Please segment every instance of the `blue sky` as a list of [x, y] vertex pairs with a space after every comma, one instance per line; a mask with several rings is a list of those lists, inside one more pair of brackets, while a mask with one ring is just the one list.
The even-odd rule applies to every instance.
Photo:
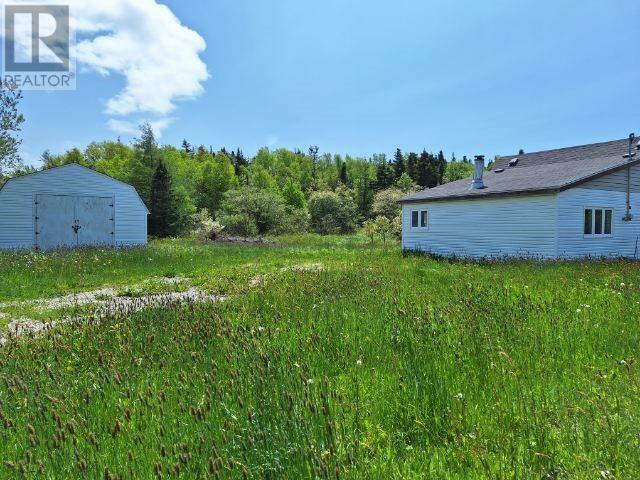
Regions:
[[[521, 148], [530, 151], [622, 138], [635, 129], [640, 135], [639, 108], [640, 63], [637, 58], [640, 3], [636, 1], [511, 1], [325, 0], [317, 3], [298, 0], [168, 0], [164, 2], [185, 26], [197, 32], [207, 44], [199, 54], [211, 77], [201, 83], [203, 91], [174, 101], [175, 107], [161, 114], [140, 112], [119, 115], [119, 121], [137, 124], [142, 118], [163, 119], [171, 123], [164, 131], [160, 142], [179, 145], [184, 137], [194, 144], [234, 149], [239, 147], [251, 155], [261, 146], [299, 148], [318, 145], [323, 152], [359, 155], [392, 154], [397, 146], [405, 150], [443, 150], [448, 154], [511, 154]], [[26, 92], [23, 107], [27, 120], [23, 134], [25, 159], [35, 161], [46, 148], [58, 153], [75, 146], [83, 147], [92, 140], [116, 139], [118, 135], [108, 124], [107, 103], [126, 86], [125, 78], [114, 69], [107, 77], [81, 65], [76, 92]], [[122, 134], [122, 141], [131, 141], [132, 134]]]

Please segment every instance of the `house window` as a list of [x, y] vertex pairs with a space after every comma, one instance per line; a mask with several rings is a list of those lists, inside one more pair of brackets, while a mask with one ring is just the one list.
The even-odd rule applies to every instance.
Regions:
[[416, 228], [427, 229], [429, 225], [429, 214], [428, 210], [416, 210], [411, 212], [411, 227]]
[[584, 213], [584, 235], [590, 237], [605, 237], [612, 236], [613, 220], [613, 209], [607, 208], [585, 208]]

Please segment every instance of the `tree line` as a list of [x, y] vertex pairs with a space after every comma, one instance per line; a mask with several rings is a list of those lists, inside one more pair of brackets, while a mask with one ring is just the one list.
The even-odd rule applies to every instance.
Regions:
[[[364, 158], [321, 153], [318, 147], [312, 146], [307, 151], [263, 148], [252, 158], [247, 158], [240, 149], [230, 151], [224, 148], [217, 151], [203, 146], [194, 147], [185, 139], [180, 147], [158, 145], [151, 127], [143, 124], [139, 137], [129, 145], [118, 141], [94, 142], [83, 150], [75, 148], [57, 156], [47, 151], [41, 156], [43, 170], [74, 162], [91, 168], [134, 186], [150, 211], [149, 234], [160, 237], [181, 235], [193, 228], [194, 218], [203, 218], [196, 213], [204, 211], [230, 234], [250, 236], [312, 230], [321, 233], [351, 233], [367, 221], [382, 216], [397, 223], [400, 211], [397, 200], [408, 193], [470, 176], [473, 168], [465, 156], [460, 162], [454, 156], [447, 162], [442, 151], [432, 154], [425, 150], [420, 153], [396, 151], [389, 161], [384, 153]], [[15, 175], [36, 169], [16, 169]]]

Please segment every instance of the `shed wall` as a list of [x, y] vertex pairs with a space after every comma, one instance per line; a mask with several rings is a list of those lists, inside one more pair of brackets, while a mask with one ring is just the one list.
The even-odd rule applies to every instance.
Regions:
[[0, 192], [0, 249], [29, 249], [35, 247], [34, 208], [35, 194], [91, 196], [114, 196], [115, 200], [116, 245], [125, 246], [144, 245], [147, 241], [147, 211], [134, 189], [127, 185], [88, 169], [75, 165], [70, 165], [49, 170], [9, 180]]

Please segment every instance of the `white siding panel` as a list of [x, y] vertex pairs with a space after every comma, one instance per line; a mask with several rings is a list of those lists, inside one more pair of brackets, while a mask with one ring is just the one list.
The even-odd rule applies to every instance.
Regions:
[[[494, 198], [403, 204], [403, 248], [407, 250], [418, 250], [442, 255], [478, 258], [489, 257], [533, 257], [552, 258], [557, 256], [557, 206], [555, 193], [546, 195], [514, 196]], [[429, 210], [429, 227], [428, 231], [411, 228], [411, 210]]]
[[[636, 243], [640, 237], [640, 193], [631, 193], [633, 221], [629, 222], [623, 222], [623, 218], [626, 212], [626, 193], [607, 190], [598, 190], [583, 188], [574, 188], [558, 194], [558, 219], [559, 255], [563, 257], [576, 258], [589, 256], [596, 257], [628, 257], [632, 258], [636, 256]], [[584, 210], [588, 207], [608, 207], [614, 209], [613, 218], [613, 237], [589, 238], [584, 236]]]
[[143, 245], [147, 243], [147, 212], [146, 208], [133, 188], [127, 185], [88, 169], [75, 165], [66, 166], [19, 177], [8, 181], [0, 192], [0, 249], [20, 249], [35, 247], [34, 216], [34, 199], [36, 194], [91, 196], [107, 196], [115, 198], [116, 245], [121, 246]]
[[632, 192], [636, 193], [640, 193], [640, 166], [635, 166], [630, 168], [617, 171], [590, 181], [580, 186], [581, 189], [606, 190], [611, 191], [626, 192], [627, 188], [628, 180], [630, 180], [630, 187]]

